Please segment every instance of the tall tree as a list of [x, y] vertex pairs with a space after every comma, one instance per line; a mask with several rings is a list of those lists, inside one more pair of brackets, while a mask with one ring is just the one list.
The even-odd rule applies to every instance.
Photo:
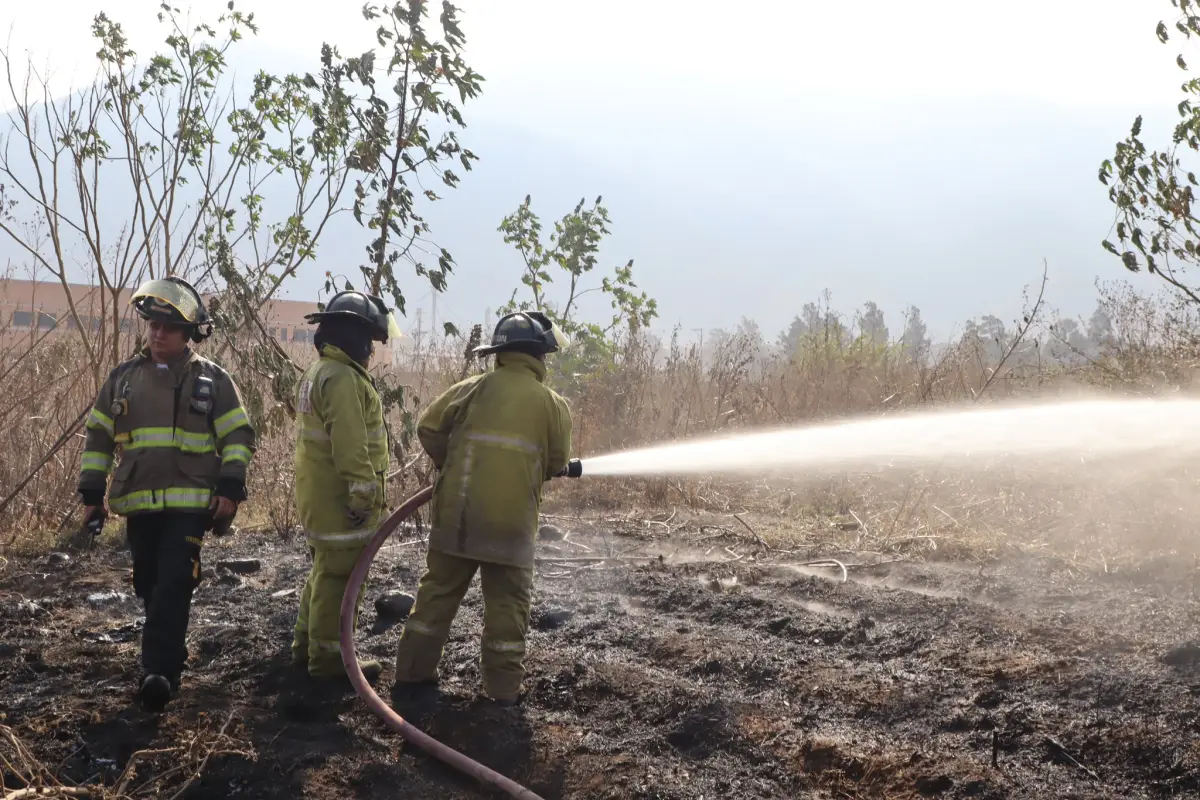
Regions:
[[785, 354], [790, 355], [794, 353], [798, 347], [802, 339], [809, 330], [804, 321], [797, 315], [785, 330], [780, 333], [777, 338], [777, 345]]
[[1091, 345], [1099, 351], [1111, 345], [1114, 334], [1114, 327], [1112, 319], [1107, 310], [1101, 305], [1094, 310], [1087, 323], [1087, 337]]
[[927, 334], [927, 327], [922, 319], [920, 310], [915, 306], [909, 306], [905, 313], [905, 325], [901, 340], [902, 345], [909, 358], [918, 363], [923, 363], [930, 350], [931, 342]]
[[1044, 351], [1050, 359], [1071, 365], [1078, 365], [1084, 363], [1091, 357], [1093, 349], [1092, 345], [1079, 321], [1071, 318], [1058, 318], [1049, 327], [1049, 336], [1046, 341]]
[[968, 321], [965, 326], [962, 341], [974, 349], [983, 358], [990, 362], [1000, 358], [1008, 347], [1010, 338], [1003, 321], [993, 315], [985, 315], [978, 319]]
[[859, 313], [857, 322], [860, 334], [875, 346], [887, 345], [889, 339], [889, 333], [882, 310], [872, 301], [868, 301]]
[[[466, 40], [458, 19], [458, 8], [447, 0], [442, 1], [439, 19], [440, 39], [427, 33], [428, 0], [401, 0], [390, 7], [367, 4], [362, 11], [365, 20], [377, 24], [377, 45], [391, 49], [381, 70], [377, 66], [380, 59], [372, 49], [359, 56], [342, 59], [328, 44], [321, 53], [325, 69], [361, 84], [368, 91], [365, 102], [354, 111], [362, 133], [349, 157], [350, 166], [366, 175], [355, 182], [354, 218], [376, 234], [366, 246], [367, 262], [359, 268], [373, 294], [390, 293], [402, 314], [406, 307], [396, 268], [403, 262], [411, 264], [417, 275], [428, 279], [433, 291], [444, 291], [454, 263], [451, 253], [428, 238], [431, 228], [417, 208], [418, 191], [430, 203], [441, 198], [421, 182], [421, 173], [430, 172], [449, 188], [457, 186], [461, 177], [447, 163], [456, 163], [469, 172], [478, 156], [460, 144], [456, 130], [466, 127], [459, 105], [478, 95], [484, 78], [464, 62], [462, 51]], [[457, 333], [452, 323], [444, 323], [447, 334]], [[332, 279], [325, 290], [335, 289]]]

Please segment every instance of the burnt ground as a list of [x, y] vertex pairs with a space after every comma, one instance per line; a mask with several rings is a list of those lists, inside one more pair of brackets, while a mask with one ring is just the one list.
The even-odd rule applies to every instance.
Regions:
[[[852, 570], [847, 584], [836, 570], [799, 570], [778, 552], [751, 561], [754, 544], [709, 539], [689, 545], [690, 558], [578, 571], [546, 565], [538, 577], [523, 711], [505, 713], [475, 699], [481, 603], [477, 582], [464, 603], [443, 662], [445, 700], [415, 723], [442, 740], [548, 798], [1144, 798], [1200, 796], [1200, 636], [1194, 564], [1165, 557], [1116, 574], [1087, 573], [1047, 557], [1027, 555], [987, 565], [905, 562]], [[129, 701], [137, 670], [139, 607], [134, 600], [95, 606], [88, 597], [109, 590], [131, 593], [128, 557], [119, 549], [74, 556], [64, 565], [41, 559], [11, 562], [0, 578], [0, 719], [63, 784], [113, 782], [133, 752], [184, 746], [228, 720], [227, 733], [248, 745], [244, 754], [214, 754], [182, 798], [478, 798], [499, 796], [402, 742], [348, 689], [316, 687], [287, 664], [295, 601], [309, 563], [303, 543], [245, 534], [205, 548], [207, 565], [235, 556], [261, 559], [261, 570], [241, 577], [221, 569], [197, 591], [189, 643], [193, 659], [182, 694], [162, 716], [143, 713]], [[378, 619], [371, 601], [387, 588], [415, 589], [423, 548], [405, 545], [384, 550], [372, 573], [358, 639], [360, 653], [390, 658], [400, 627]], [[640, 547], [679, 551], [678, 540], [648, 541], [580, 532], [544, 551], [576, 556]], [[126, 790], [172, 797], [180, 773], [157, 788], [143, 782], [181, 763], [182, 755], [150, 756]], [[730, 555], [720, 544], [745, 557], [735, 563], [712, 563]], [[389, 698], [390, 669], [378, 687]]]

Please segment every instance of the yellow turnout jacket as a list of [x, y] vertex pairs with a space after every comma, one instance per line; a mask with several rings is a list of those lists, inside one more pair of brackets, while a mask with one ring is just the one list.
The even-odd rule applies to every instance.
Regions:
[[[364, 368], [335, 346], [324, 344], [320, 356], [302, 375], [297, 392], [297, 442], [295, 454], [295, 489], [298, 512], [306, 536], [313, 545], [325, 547], [360, 547], [376, 532], [385, 503], [385, 482], [389, 459], [382, 404], [373, 380]], [[348, 507], [368, 512], [365, 524], [353, 527], [346, 514]]]
[[485, 562], [532, 568], [543, 483], [567, 465], [570, 451], [572, 427], [570, 412], [565, 399], [544, 384], [547, 369], [539, 359], [522, 353], [500, 352], [493, 371], [461, 381], [442, 394], [421, 414], [417, 428], [418, 439], [438, 469], [432, 505], [431, 549]]

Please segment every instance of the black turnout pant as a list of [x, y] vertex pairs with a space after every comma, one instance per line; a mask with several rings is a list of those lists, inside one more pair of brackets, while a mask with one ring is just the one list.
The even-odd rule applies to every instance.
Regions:
[[133, 581], [136, 595], [144, 604], [146, 616], [142, 640], [142, 665], [146, 674], [160, 674], [177, 686], [188, 654], [185, 642], [193, 593], [200, 582], [200, 555], [207, 519], [206, 515], [175, 512], [156, 512], [130, 516], [127, 520], [127, 534], [133, 561]]

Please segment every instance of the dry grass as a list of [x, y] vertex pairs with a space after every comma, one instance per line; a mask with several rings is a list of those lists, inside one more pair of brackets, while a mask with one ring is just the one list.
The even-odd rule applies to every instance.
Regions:
[[[1101, 300], [1114, 324], [1112, 335], [1101, 353], [1071, 352], [1039, 309], [1022, 337], [995, 343], [965, 338], [920, 359], [897, 344], [876, 343], [864, 335], [816, 332], [789, 356], [768, 345], [751, 330], [734, 333], [703, 350], [674, 336], [664, 342], [646, 336], [624, 336], [611, 363], [555, 381], [573, 405], [575, 453], [585, 458], [637, 445], [766, 426], [1073, 391], [1081, 387], [1136, 393], [1191, 387], [1199, 356], [1197, 316], [1190, 308], [1116, 288], [1106, 289]], [[1193, 553], [1194, 479], [1187, 471], [1146, 468], [1117, 478], [1103, 472], [1052, 474], [1017, 464], [990, 464], [968, 472], [932, 465], [924, 470], [734, 479], [581, 480], [551, 485], [548, 511], [655, 519], [655, 530], [726, 524], [737, 531], [748, 525], [776, 548], [857, 549], [910, 556], [987, 560], [1014, 550], [1050, 550], [1083, 567], [1114, 570], [1150, 551]], [[6, 391], [0, 409], [0, 497], [8, 496], [87, 406], [102, 372], [89, 369], [66, 342], [45, 340], [32, 349], [16, 344], [0, 356]], [[291, 536], [296, 521], [292, 496], [292, 422], [271, 395], [271, 373], [237, 375], [264, 420], [259, 452], [251, 472], [251, 499], [237, 521], [242, 528]], [[83, 437], [76, 433], [24, 488], [0, 520], [0, 553], [42, 549], [57, 544], [79, 524], [74, 489]], [[417, 341], [402, 365], [377, 371], [408, 389], [388, 420], [395, 434], [438, 392], [479, 365], [465, 362], [461, 340]], [[410, 442], [398, 449], [391, 500], [396, 503], [429, 480], [429, 466]]]
[[150, 797], [176, 799], [182, 797], [201, 775], [213, 757], [234, 756], [253, 760], [257, 756], [250, 745], [235, 735], [234, 714], [229, 714], [218, 728], [183, 732], [176, 746], [133, 752], [113, 784], [65, 785], [57, 778], [51, 768], [40, 761], [11, 728], [0, 724], [0, 763], [6, 771], [6, 785], [20, 786], [4, 793], [3, 800], [23, 800], [27, 798], [95, 798], [99, 800], [131, 800]]

